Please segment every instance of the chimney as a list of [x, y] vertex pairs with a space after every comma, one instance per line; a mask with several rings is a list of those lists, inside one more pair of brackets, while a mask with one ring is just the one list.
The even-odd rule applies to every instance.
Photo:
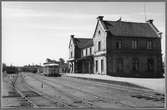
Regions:
[[151, 24], [153, 24], [153, 19], [150, 19], [145, 22], [147, 22]]
[[74, 38], [74, 35], [69, 36], [72, 38]]
[[121, 16], [117, 21], [121, 21], [122, 20]]
[[104, 16], [99, 16], [98, 15], [97, 20], [102, 21]]

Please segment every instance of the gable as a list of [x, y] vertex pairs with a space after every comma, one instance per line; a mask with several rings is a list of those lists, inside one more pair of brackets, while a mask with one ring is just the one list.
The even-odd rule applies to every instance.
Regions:
[[71, 38], [69, 44], [69, 48], [73, 47], [74, 45], [73, 38]]
[[95, 32], [94, 30], [93, 38], [99, 34], [100, 31], [100, 34], [104, 33], [106, 30], [105, 24], [103, 22], [99, 21], [98, 21], [96, 25]]

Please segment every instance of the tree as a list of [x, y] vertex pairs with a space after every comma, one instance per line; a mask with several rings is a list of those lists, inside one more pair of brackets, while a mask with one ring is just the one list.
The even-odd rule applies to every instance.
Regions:
[[6, 71], [6, 64], [4, 62], [2, 65], [2, 70], [3, 72]]
[[64, 64], [65, 60], [63, 58], [59, 58], [60, 63], [63, 64]]

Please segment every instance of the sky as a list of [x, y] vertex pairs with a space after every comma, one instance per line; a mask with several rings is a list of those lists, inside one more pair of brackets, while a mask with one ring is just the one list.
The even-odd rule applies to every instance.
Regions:
[[68, 47], [70, 39], [70, 35], [73, 34], [77, 37], [88, 38], [92, 38], [95, 28], [97, 21], [97, 16], [104, 16], [104, 20], [118, 20], [121, 16], [122, 21], [145, 22], [145, 20], [152, 19], [154, 20], [154, 24], [162, 33], [162, 52], [164, 57], [165, 45], [165, 3], [163, 2], [116, 2], [19, 2], [15, 2], [3, 1], [1, 5], [2, 9], [2, 62], [8, 65], [12, 65], [21, 66], [29, 64], [40, 64], [44, 63], [47, 58], [58, 60], [59, 58], [63, 58], [68, 61], [69, 56], [69, 52]]

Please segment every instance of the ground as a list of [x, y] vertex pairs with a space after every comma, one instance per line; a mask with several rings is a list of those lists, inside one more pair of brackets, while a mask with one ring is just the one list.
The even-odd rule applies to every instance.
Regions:
[[65, 74], [65, 75], [73, 77], [86, 78], [93, 79], [97, 79], [111, 81], [118, 81], [123, 83], [126, 82], [137, 85], [151, 89], [155, 90], [157, 92], [165, 94], [165, 78], [132, 78], [116, 77], [106, 75], [90, 74]]
[[[21, 93], [23, 97], [19, 96], [20, 94], [15, 90], [11, 89], [10, 85], [7, 81], [11, 81], [10, 76], [6, 76], [3, 85], [3, 100], [2, 107], [22, 107], [26, 106], [31, 108], [34, 107], [41, 108], [45, 107], [50, 108], [50, 107], [59, 108], [164, 108], [164, 94], [159, 93], [154, 90], [143, 87], [129, 83], [122, 82], [118, 81], [112, 81], [96, 80], [87, 79], [79, 78], [75, 78], [80, 76], [76, 74], [74, 75], [70, 74], [64, 74], [60, 77], [47, 77], [39, 74], [25, 73], [19, 73], [18, 77], [16, 81], [15, 86]], [[16, 92], [15, 97], [10, 95], [11, 91]], [[102, 79], [102, 75], [101, 78], [95, 75], [91, 75], [92, 78], [98, 77], [98, 78]], [[27, 104], [25, 99], [25, 98], [29, 99]], [[103, 78], [107, 79], [107, 76], [103, 76]], [[88, 76], [90, 77], [90, 75], [85, 75], [85, 77]], [[114, 78], [117, 79], [119, 78]]]

